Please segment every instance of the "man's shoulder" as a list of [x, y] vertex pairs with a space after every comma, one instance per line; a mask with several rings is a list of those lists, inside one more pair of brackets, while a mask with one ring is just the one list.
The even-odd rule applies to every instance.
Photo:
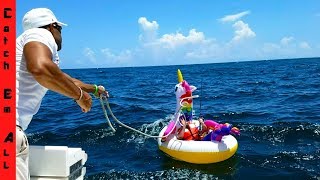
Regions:
[[52, 36], [52, 34], [47, 30], [43, 28], [33, 28], [28, 30], [27, 30], [24, 32], [23, 32], [21, 36], [26, 36], [24, 37], [31, 35], [39, 35], [45, 37], [51, 38]]
[[33, 28], [23, 32], [16, 40], [17, 44], [18, 45], [23, 47], [26, 43], [33, 41], [41, 42], [42, 43], [49, 47], [52, 53], [56, 52], [57, 46], [55, 42], [54, 38], [50, 31], [47, 30], [43, 28]]

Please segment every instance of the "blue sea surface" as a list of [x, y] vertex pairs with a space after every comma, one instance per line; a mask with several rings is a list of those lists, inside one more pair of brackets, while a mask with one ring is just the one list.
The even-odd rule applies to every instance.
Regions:
[[184, 79], [198, 88], [194, 93], [200, 95], [199, 99], [194, 99], [194, 107], [196, 115], [202, 114], [207, 119], [213, 119], [221, 123], [228, 122], [241, 129], [241, 136], [237, 137], [239, 144], [238, 152], [231, 158], [219, 163], [203, 165], [192, 164], [175, 160], [169, 157], [159, 150], [156, 139], [148, 138], [125, 128], [112, 121], [117, 130], [114, 134], [108, 126], [98, 99], [93, 99], [93, 107], [89, 113], [82, 113], [80, 109], [72, 100], [54, 92], [49, 91], [45, 97], [38, 113], [33, 119], [27, 130], [30, 145], [63, 145], [73, 147], [82, 147], [88, 155], [86, 179], [262, 179], [320, 179], [320, 59], [315, 57], [310, 59], [294, 59], [212, 64], [121, 68], [75, 69], [64, 71], [72, 76], [88, 83], [105, 85], [110, 94], [109, 100], [112, 111], [119, 120], [128, 125], [152, 135], [158, 135], [162, 128], [170, 121], [175, 110], [175, 100], [174, 87], [177, 82], [177, 68], [181, 69]]

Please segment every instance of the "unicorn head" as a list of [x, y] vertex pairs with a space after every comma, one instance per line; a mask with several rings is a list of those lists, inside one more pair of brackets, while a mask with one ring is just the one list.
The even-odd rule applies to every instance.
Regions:
[[181, 109], [187, 121], [188, 120], [192, 120], [193, 101], [192, 98], [187, 98], [192, 96], [192, 92], [197, 89], [195, 88], [197, 87], [189, 85], [187, 81], [183, 80], [183, 77], [181, 71], [178, 69], [177, 73], [178, 77], [178, 83], [175, 87], [176, 103], [176, 112], [179, 111], [180, 107], [180, 101], [182, 100], [182, 103], [181, 103], [183, 106]]

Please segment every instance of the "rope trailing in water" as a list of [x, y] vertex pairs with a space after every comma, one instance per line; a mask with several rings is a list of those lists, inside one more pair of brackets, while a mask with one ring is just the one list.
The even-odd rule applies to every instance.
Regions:
[[[122, 126], [138, 133], [150, 138], [165, 138], [169, 136], [173, 131], [176, 128], [172, 128], [172, 130], [167, 135], [163, 136], [153, 136], [140, 131], [133, 128], [123, 123], [116, 118], [113, 113], [111, 109], [108, 101], [106, 97], [102, 95], [101, 95], [99, 99], [105, 116], [108, 124], [111, 128], [114, 133], [116, 131], [113, 127], [111, 123], [109, 118], [108, 117], [107, 110], [106, 112], [105, 105], [106, 105], [110, 114], [116, 122], [120, 124]], [[180, 114], [181, 109], [183, 106], [182, 101], [186, 99], [193, 98], [198, 98], [199, 96], [195, 95], [197, 96], [187, 97], [186, 97], [180, 100], [180, 107], [177, 112], [175, 112], [174, 116], [175, 118], [177, 114]], [[176, 127], [177, 123], [179, 122], [179, 118], [176, 118], [174, 127]]]

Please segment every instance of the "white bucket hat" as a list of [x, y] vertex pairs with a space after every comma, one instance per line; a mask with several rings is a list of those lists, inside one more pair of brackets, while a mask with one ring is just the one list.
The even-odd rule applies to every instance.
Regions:
[[55, 16], [52, 11], [46, 8], [35, 8], [37, 9], [33, 9], [26, 13], [23, 18], [23, 27], [24, 31], [28, 30], [29, 29], [36, 28], [51, 24], [52, 23], [56, 23], [60, 25], [61, 26], [67, 26], [67, 24], [60, 22], [59, 22]]

